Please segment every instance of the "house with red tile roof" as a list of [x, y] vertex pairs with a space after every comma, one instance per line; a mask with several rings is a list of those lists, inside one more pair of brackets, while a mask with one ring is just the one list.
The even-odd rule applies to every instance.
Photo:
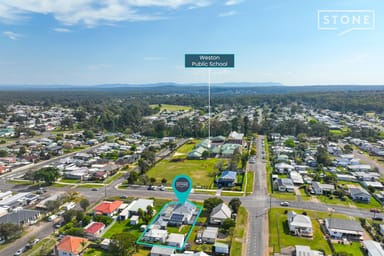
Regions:
[[104, 201], [102, 202], [93, 209], [95, 215], [101, 215], [110, 216], [110, 217], [114, 215], [119, 212], [118, 211], [119, 207], [123, 204], [123, 202], [119, 200], [117, 200], [112, 202], [106, 201]]
[[100, 237], [101, 233], [103, 232], [105, 228], [105, 224], [101, 222], [92, 222], [84, 228], [84, 231], [87, 236], [94, 237]]
[[88, 245], [88, 239], [79, 237], [71, 236], [65, 236], [55, 248], [55, 255], [58, 256], [69, 256], [67, 255], [76, 256], [80, 256], [83, 251], [85, 250]]

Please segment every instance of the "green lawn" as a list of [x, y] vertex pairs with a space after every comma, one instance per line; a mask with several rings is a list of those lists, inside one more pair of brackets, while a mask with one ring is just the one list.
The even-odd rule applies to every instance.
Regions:
[[138, 238], [141, 233], [139, 230], [139, 229], [142, 224], [135, 225], [133, 226], [129, 224], [130, 222], [129, 218], [128, 220], [120, 221], [116, 221], [113, 225], [108, 231], [103, 234], [103, 238], [111, 238], [113, 234], [121, 233], [124, 232], [128, 232], [137, 236]]
[[73, 184], [76, 183], [80, 183], [80, 180], [74, 179], [62, 179], [58, 181], [65, 183], [69, 183]]
[[236, 220], [236, 226], [234, 231], [233, 238], [238, 238], [242, 239], [244, 236], [245, 230], [247, 226], [248, 218], [248, 214], [247, 210], [243, 207], [241, 206], [239, 209]]
[[[273, 248], [273, 252], [280, 252], [281, 248], [297, 245], [297, 244], [310, 246], [314, 250], [321, 250], [325, 251], [326, 255], [331, 255], [331, 250], [320, 228], [320, 223], [314, 218], [318, 217], [321, 213], [306, 211], [311, 218], [313, 227], [313, 238], [302, 238], [290, 235], [289, 232], [287, 220], [287, 214], [284, 214], [284, 212], [290, 209], [277, 208], [273, 208], [269, 213], [269, 229], [270, 233], [269, 238], [269, 245]], [[297, 213], [302, 213], [301, 211], [297, 211]]]
[[33, 185], [33, 182], [29, 180], [15, 180], [11, 179], [6, 181], [8, 183], [20, 185]]
[[366, 209], [377, 208], [381, 208], [381, 206], [380, 204], [375, 198], [371, 197], [371, 199], [370, 203], [361, 203], [353, 201], [351, 198], [348, 197], [347, 196], [345, 201], [343, 201], [340, 199], [334, 196], [333, 195], [331, 200], [329, 197], [322, 195], [316, 197], [322, 202], [327, 204], [331, 204], [347, 206], [362, 208]]
[[243, 195], [243, 192], [231, 192], [223, 191], [221, 194], [221, 196], [237, 196], [239, 197]]
[[194, 140], [190, 143], [186, 143], [179, 148], [177, 150], [173, 155], [173, 157], [178, 158], [176, 157], [186, 156], [187, 153], [193, 150], [193, 148], [201, 141], [199, 140]]
[[189, 176], [192, 179], [194, 187], [209, 188], [213, 185], [215, 172], [215, 168], [214, 167], [219, 160], [214, 158], [215, 159], [199, 160], [186, 160], [183, 162], [172, 162], [168, 160], [162, 160], [155, 166], [147, 172], [147, 176], [156, 178], [161, 177], [166, 179], [170, 183], [175, 176], [182, 174]]
[[246, 193], [252, 193], [253, 191], [254, 176], [254, 172], [247, 172], [247, 176], [246, 176], [247, 178]]
[[242, 254], [242, 245], [243, 245], [242, 243], [237, 241], [233, 241], [231, 244], [230, 255], [232, 255], [241, 256]]
[[[161, 111], [166, 110], [170, 111], [187, 110], [191, 110], [192, 108], [193, 107], [185, 106], [177, 105], [161, 104], [160, 112]], [[151, 108], [155, 108], [159, 106], [160, 105], [154, 104], [150, 105]]]
[[358, 242], [354, 242], [350, 245], [337, 244], [333, 244], [336, 252], [344, 252], [349, 254], [347, 255], [356, 256], [363, 256], [364, 254], [362, 250], [361, 244]]
[[296, 195], [292, 193], [284, 192], [274, 192], [272, 195], [274, 198], [282, 200], [296, 200]]

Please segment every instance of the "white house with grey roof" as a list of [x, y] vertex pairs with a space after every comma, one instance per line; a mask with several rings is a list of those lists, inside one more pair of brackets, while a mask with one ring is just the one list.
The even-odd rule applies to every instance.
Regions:
[[312, 237], [313, 233], [312, 224], [311, 219], [307, 216], [299, 214], [293, 211], [288, 212], [288, 224], [290, 232], [295, 235], [299, 236]]
[[139, 208], [140, 209], [142, 209], [144, 211], [146, 211], [148, 206], [149, 206], [153, 207], [154, 203], [154, 201], [150, 199], [138, 199], [131, 202], [126, 208], [121, 211], [119, 215], [119, 219], [123, 220], [128, 218], [133, 215], [138, 215]]
[[314, 183], [313, 181], [311, 185], [313, 193], [317, 195], [321, 195], [325, 193], [323, 192], [331, 192], [335, 191], [335, 185], [331, 184], [323, 184], [319, 182], [315, 181]]
[[212, 244], [216, 242], [216, 240], [218, 233], [218, 227], [208, 227], [203, 231], [201, 239], [205, 243], [210, 243]]
[[361, 187], [353, 186], [349, 186], [349, 194], [352, 199], [352, 200], [362, 202], [369, 202], [371, 197], [370, 193], [363, 188]]
[[230, 218], [231, 218], [232, 212], [230, 208], [224, 203], [221, 203], [212, 209], [212, 211], [210, 215], [209, 222], [213, 224], [221, 224], [225, 219]]
[[274, 181], [274, 188], [279, 191], [282, 192], [294, 192], [294, 188], [295, 188], [294, 184], [292, 180], [288, 178], [279, 178]]
[[358, 222], [354, 220], [345, 219], [333, 218], [328, 218], [324, 220], [324, 224], [328, 232], [332, 238], [340, 239], [345, 238], [354, 240], [358, 240], [362, 239], [363, 233], [363, 229], [359, 222]]

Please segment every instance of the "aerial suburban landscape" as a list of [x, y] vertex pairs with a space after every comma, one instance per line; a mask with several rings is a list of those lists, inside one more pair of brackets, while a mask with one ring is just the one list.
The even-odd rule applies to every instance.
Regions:
[[384, 256], [384, 25], [382, 0], [105, 0], [0, 0], [0, 256]]

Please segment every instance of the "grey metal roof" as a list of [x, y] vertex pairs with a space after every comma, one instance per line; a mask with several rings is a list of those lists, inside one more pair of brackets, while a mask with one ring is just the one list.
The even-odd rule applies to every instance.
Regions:
[[346, 230], [357, 231], [362, 232], [363, 230], [363, 229], [359, 222], [353, 220], [334, 218], [328, 218], [327, 220], [329, 229], [333, 229]]

